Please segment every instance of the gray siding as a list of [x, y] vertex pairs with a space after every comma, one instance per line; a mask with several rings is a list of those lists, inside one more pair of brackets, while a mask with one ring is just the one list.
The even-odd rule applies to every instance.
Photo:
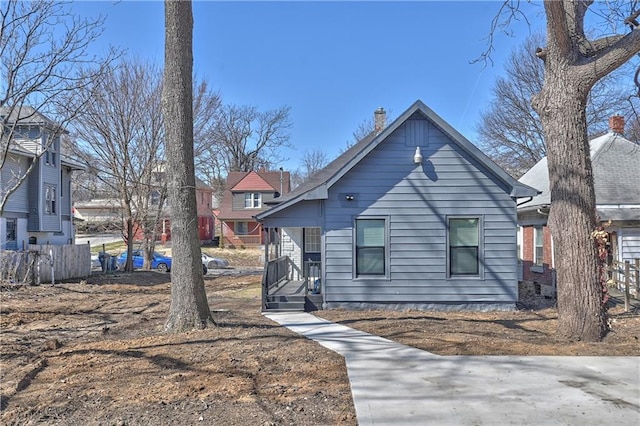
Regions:
[[67, 168], [63, 168], [61, 176], [61, 181], [59, 197], [60, 201], [60, 214], [67, 217], [63, 217], [63, 220], [70, 220], [69, 217], [71, 213], [71, 172]]
[[269, 192], [251, 191], [253, 193], [261, 193], [262, 203], [262, 208], [258, 209], [245, 209], [245, 192], [232, 193], [232, 210], [236, 211], [241, 210], [250, 210], [261, 211], [265, 209], [265, 203], [274, 199], [275, 194], [273, 192]]
[[[408, 120], [376, 148], [329, 190], [329, 198], [325, 203], [326, 212], [324, 264], [326, 301], [329, 307], [344, 304], [472, 304], [476, 303], [515, 304], [517, 297], [516, 216], [515, 203], [504, 186], [426, 120]], [[386, 217], [388, 221], [388, 276], [377, 278], [355, 278], [354, 273], [353, 223], [355, 218], [368, 216]], [[481, 248], [480, 277], [447, 277], [447, 216], [480, 217]], [[422, 165], [414, 165], [413, 158], [416, 146], [420, 146], [423, 159]], [[354, 201], [346, 201], [346, 195], [354, 196]]]
[[[8, 155], [5, 164], [0, 171], [0, 183], [3, 190], [13, 187], [17, 183], [18, 177], [23, 176], [29, 165], [29, 160], [25, 157], [14, 155]], [[28, 213], [28, 199], [28, 184], [26, 179], [9, 197], [5, 205], [5, 213]]]
[[[62, 208], [60, 200], [60, 170], [59, 160], [57, 160], [55, 166], [43, 164], [42, 158], [40, 159], [42, 174], [42, 179], [43, 187], [41, 188], [40, 201], [41, 221], [42, 229], [40, 230], [47, 232], [61, 232], [61, 214]], [[45, 201], [44, 185], [50, 185], [56, 187], [56, 197], [57, 195], [55, 214], [49, 214], [45, 213], [44, 205]]]
[[27, 178], [28, 184], [28, 203], [29, 207], [28, 218], [28, 231], [33, 232], [37, 232], [41, 230], [41, 226], [40, 215], [42, 210], [41, 199], [41, 168], [40, 164], [36, 164], [32, 171]]
[[323, 201], [317, 200], [312, 201], [302, 201], [288, 208], [271, 215], [264, 221], [264, 226], [269, 227], [324, 227], [324, 217], [322, 216], [323, 208]]

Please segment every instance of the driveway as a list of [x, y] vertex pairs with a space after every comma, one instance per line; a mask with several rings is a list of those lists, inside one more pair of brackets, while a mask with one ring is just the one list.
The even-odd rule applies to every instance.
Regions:
[[119, 233], [102, 233], [98, 234], [77, 234], [75, 240], [75, 245], [85, 244], [89, 243], [92, 247], [110, 243], [115, 242], [122, 241], [122, 235]]
[[283, 313], [265, 313], [266, 317], [339, 353], [345, 357], [358, 421], [359, 425], [625, 425], [640, 425], [640, 357], [561, 357], [545, 356], [529, 357], [507, 356], [439, 356], [324, 320], [307, 313]]

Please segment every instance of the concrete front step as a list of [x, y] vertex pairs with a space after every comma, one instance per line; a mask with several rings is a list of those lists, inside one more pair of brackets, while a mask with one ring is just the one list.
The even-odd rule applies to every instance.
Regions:
[[323, 296], [319, 294], [309, 294], [307, 295], [269, 295], [267, 298], [265, 310], [268, 311], [292, 311], [309, 312], [322, 309], [322, 302]]
[[267, 301], [270, 302], [299, 302], [304, 303], [305, 297], [304, 295], [271, 295], [267, 296]]
[[295, 311], [304, 312], [305, 305], [304, 301], [298, 302], [288, 301], [268, 301], [266, 304], [266, 310], [271, 311]]

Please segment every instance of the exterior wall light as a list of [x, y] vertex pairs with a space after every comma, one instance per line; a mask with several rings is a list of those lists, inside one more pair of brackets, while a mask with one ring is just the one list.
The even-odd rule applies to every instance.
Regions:
[[352, 201], [354, 200], [354, 196], [349, 194], [348, 193], [345, 197], [347, 201]]
[[417, 164], [421, 164], [423, 158], [421, 154], [420, 147], [418, 146], [417, 145], [416, 150], [413, 159], [414, 163]]

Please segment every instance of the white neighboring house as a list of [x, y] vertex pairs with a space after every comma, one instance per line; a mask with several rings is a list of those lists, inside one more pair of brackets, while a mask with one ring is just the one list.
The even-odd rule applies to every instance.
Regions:
[[[18, 112], [15, 108], [10, 114], [8, 108], [0, 108], [0, 119], [7, 124], [3, 128], [2, 138], [9, 138], [9, 148], [6, 159], [0, 170], [0, 198], [7, 192], [28, 169], [34, 163], [32, 170], [16, 190], [9, 195], [0, 218], [0, 250], [20, 250], [31, 244], [47, 244], [56, 245], [73, 244], [75, 236], [72, 213], [71, 175], [74, 170], [85, 170], [84, 166], [63, 155], [61, 151], [60, 135], [67, 132], [58, 125], [31, 107], [22, 107]], [[8, 132], [13, 126], [13, 133]]]

